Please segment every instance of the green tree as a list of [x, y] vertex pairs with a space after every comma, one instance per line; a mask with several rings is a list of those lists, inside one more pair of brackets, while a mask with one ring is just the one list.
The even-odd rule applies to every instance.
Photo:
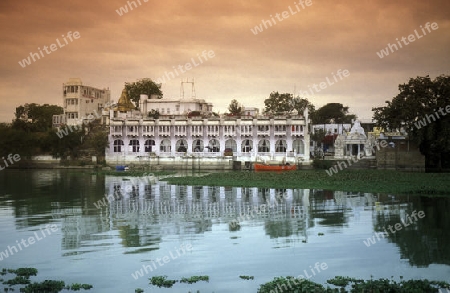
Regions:
[[34, 133], [27, 132], [27, 130], [19, 129], [13, 129], [11, 125], [6, 124], [2, 123], [0, 126], [0, 152], [1, 156], [6, 155], [10, 153], [15, 154], [19, 154], [22, 158], [33, 155], [35, 150], [36, 142], [34, 138]]
[[315, 108], [313, 104], [308, 101], [308, 99], [304, 98], [297, 97], [292, 99], [293, 107], [297, 112], [300, 115], [302, 115], [305, 109], [308, 109], [308, 111], [311, 115], [315, 110]]
[[355, 120], [357, 116], [353, 114], [348, 114], [349, 106], [345, 107], [340, 103], [329, 103], [318, 109], [311, 114], [311, 119], [313, 124], [318, 124], [341, 123], [351, 123], [354, 118]]
[[78, 129], [74, 128], [71, 132], [61, 138], [56, 135], [54, 131], [50, 133], [49, 139], [49, 143], [51, 147], [50, 153], [54, 156], [64, 157], [66, 156], [70, 156], [73, 158], [77, 158], [79, 149], [83, 142], [85, 135], [84, 125]]
[[450, 115], [446, 117], [448, 108], [450, 111], [450, 76], [446, 75], [441, 75], [432, 80], [427, 76], [423, 77], [411, 78], [408, 83], [399, 85], [399, 91], [401, 92], [390, 101], [386, 101], [387, 106], [372, 108], [373, 113], [373, 118], [377, 121], [377, 125], [387, 130], [399, 130], [403, 129], [407, 132], [409, 137], [419, 145], [421, 153], [425, 155], [427, 166], [442, 170], [442, 167], [450, 167]]
[[106, 147], [109, 146], [108, 137], [108, 133], [106, 132], [98, 132], [93, 135], [91, 143], [92, 146], [95, 150], [97, 154], [97, 156], [104, 156]]
[[316, 142], [316, 144], [320, 146], [324, 139], [326, 135], [324, 129], [316, 129], [315, 132], [310, 135], [310, 137], [312, 141]]
[[152, 109], [152, 110], [148, 112], [148, 117], [150, 117], [154, 119], [158, 119], [160, 115], [159, 111], [154, 109]]
[[145, 78], [131, 83], [125, 83], [125, 88], [127, 91], [128, 96], [132, 102], [134, 102], [137, 107], [139, 107], [140, 97], [141, 94], [146, 94], [150, 99], [151, 95], [156, 95], [159, 97], [157, 98], [162, 98], [163, 94], [161, 90], [161, 85], [156, 83], [149, 78]]
[[264, 111], [266, 114], [275, 115], [279, 115], [290, 114], [294, 109], [294, 105], [293, 98], [292, 94], [286, 93], [281, 94], [277, 92], [272, 92], [269, 97], [269, 98], [264, 101], [265, 107]]
[[228, 110], [231, 115], [236, 116], [240, 116], [242, 112], [243, 108], [241, 104], [235, 99], [233, 99], [228, 107]]
[[13, 128], [25, 130], [30, 131], [35, 131], [44, 132], [52, 128], [52, 119], [53, 115], [63, 114], [64, 112], [62, 107], [55, 105], [51, 105], [47, 104], [41, 105], [34, 103], [29, 104], [22, 105], [18, 107], [17, 106], [15, 116], [16, 118], [13, 122]]

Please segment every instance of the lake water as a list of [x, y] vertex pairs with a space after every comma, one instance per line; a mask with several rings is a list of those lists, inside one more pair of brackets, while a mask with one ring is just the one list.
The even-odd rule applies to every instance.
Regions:
[[[434, 198], [383, 194], [337, 192], [318, 190], [273, 189], [169, 185], [152, 176], [135, 178], [98, 175], [84, 171], [52, 170], [0, 170], [0, 268], [34, 267], [40, 271], [37, 277], [32, 277], [33, 282], [48, 279], [63, 280], [67, 283], [87, 283], [95, 286], [90, 292], [133, 292], [137, 288], [143, 288], [147, 292], [256, 292], [259, 285], [279, 276], [303, 276], [321, 284], [335, 276], [347, 276], [366, 279], [381, 278], [430, 279], [450, 282], [450, 197]], [[209, 275], [209, 283], [203, 282], [192, 284], [178, 283], [169, 289], [160, 289], [149, 284], [148, 277], [165, 274], [171, 279], [201, 275]], [[241, 280], [240, 275], [254, 276], [254, 280]]]

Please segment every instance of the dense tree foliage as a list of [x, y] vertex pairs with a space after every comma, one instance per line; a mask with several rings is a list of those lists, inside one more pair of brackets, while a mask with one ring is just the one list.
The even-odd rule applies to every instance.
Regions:
[[154, 119], [158, 119], [160, 115], [159, 111], [154, 109], [152, 109], [152, 110], [148, 112], [148, 117], [150, 117]]
[[15, 129], [20, 129], [33, 132], [40, 131], [38, 132], [46, 131], [52, 128], [52, 119], [53, 115], [63, 114], [63, 108], [59, 106], [46, 104], [41, 105], [34, 103], [22, 105], [16, 108], [15, 116], [15, 120], [13, 121], [13, 125]]
[[450, 113], [450, 76], [446, 75], [436, 77], [433, 81], [429, 76], [413, 78], [407, 83], [399, 85], [399, 91], [401, 92], [390, 101], [386, 101], [387, 106], [372, 108], [373, 118], [377, 121], [377, 125], [387, 130], [405, 130], [410, 138], [419, 144], [421, 152], [426, 157], [427, 167], [440, 170], [444, 167], [450, 167], [450, 116], [446, 115]]
[[160, 98], [162, 98], [163, 94], [160, 88], [160, 85], [156, 84], [155, 82], [148, 78], [144, 78], [146, 79], [141, 79], [135, 82], [129, 83], [125, 83], [125, 89], [127, 90], [128, 96], [132, 102], [134, 102], [137, 107], [139, 107], [140, 95], [142, 94], [146, 94], [150, 98], [151, 95], [156, 95]]
[[304, 110], [307, 109], [308, 109], [308, 111], [311, 115], [314, 111], [315, 113], [315, 106], [311, 103], [305, 98], [303, 98], [297, 97], [292, 99], [294, 111], [295, 109], [299, 114], [303, 114]]
[[241, 104], [235, 99], [233, 99], [228, 107], [229, 114], [231, 114], [233, 116], [240, 116], [243, 110], [243, 108]]
[[0, 124], [0, 157], [9, 154], [19, 154], [22, 158], [26, 159], [32, 156], [45, 154], [60, 157], [70, 156], [72, 158], [77, 158], [84, 142], [88, 139], [89, 143], [83, 146], [95, 151], [98, 156], [103, 155], [108, 142], [106, 133], [98, 133], [90, 132], [90, 135], [86, 135], [87, 130], [92, 130], [92, 126], [95, 122], [79, 127], [71, 127], [61, 126], [65, 133], [58, 137], [56, 129], [52, 128], [52, 115], [63, 113], [63, 109], [59, 106], [46, 104], [41, 106], [37, 104], [26, 104], [16, 108], [15, 118], [11, 124]]
[[269, 98], [264, 101], [265, 107], [264, 111], [266, 114], [273, 115], [278, 115], [289, 114], [294, 110], [294, 106], [292, 94], [287, 93], [283, 93], [281, 94], [277, 92], [272, 92], [269, 97]]
[[356, 115], [348, 114], [349, 107], [345, 107], [340, 103], [329, 103], [311, 113], [311, 119], [313, 124], [317, 124], [340, 123], [351, 123], [353, 119], [356, 119]]
[[271, 115], [287, 115], [291, 114], [295, 110], [300, 115], [302, 115], [305, 109], [308, 109], [308, 112], [311, 113], [315, 111], [315, 107], [305, 98], [298, 97], [294, 98], [292, 94], [286, 93], [281, 94], [277, 92], [272, 92], [269, 97], [269, 98], [264, 101], [265, 106], [264, 113]]

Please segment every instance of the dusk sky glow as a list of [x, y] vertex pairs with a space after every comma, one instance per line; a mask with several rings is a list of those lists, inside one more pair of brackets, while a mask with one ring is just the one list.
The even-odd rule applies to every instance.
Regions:
[[[449, 75], [450, 21], [450, 2], [446, 0], [416, 1], [362, 1], [358, 0], [342, 1], [319, 0], [301, 1], [196, 1], [190, 0], [172, 1], [137, 0], [133, 1], [117, 0], [96, 2], [88, 1], [20, 1], [2, 0], [0, 4], [1, 69], [0, 122], [11, 122], [16, 107], [26, 103], [53, 104], [62, 105], [62, 83], [73, 77], [81, 77], [83, 84], [101, 88], [111, 88], [111, 98], [117, 101], [125, 83], [146, 77], [156, 80], [177, 68], [176, 78], [167, 78], [162, 86], [164, 97], [177, 98], [180, 94], [180, 81], [194, 78], [197, 97], [213, 103], [215, 111], [224, 113], [233, 98], [247, 106], [254, 106], [263, 109], [264, 101], [272, 91], [292, 93], [308, 98], [317, 108], [329, 102], [341, 102], [361, 118], [368, 119], [372, 117], [371, 108], [383, 105], [398, 93], [398, 85], [418, 76], [430, 75], [432, 79], [441, 74]], [[206, 55], [200, 65], [199, 56], [212, 51], [214, 55]], [[18, 64], [31, 57], [29, 65]], [[389, 53], [380, 59], [382, 49]], [[119, 11], [126, 6], [129, 12]], [[344, 70], [350, 74], [343, 77]]]

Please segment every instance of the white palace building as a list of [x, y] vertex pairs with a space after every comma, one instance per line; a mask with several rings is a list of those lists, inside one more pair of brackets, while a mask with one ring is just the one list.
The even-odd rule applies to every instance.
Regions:
[[[141, 95], [141, 111], [133, 110], [134, 106], [124, 90], [117, 104], [109, 109], [109, 145], [105, 152], [106, 163], [113, 165], [123, 165], [138, 164], [156, 166], [163, 168], [210, 169], [230, 169], [238, 163], [244, 166], [256, 161], [270, 161], [287, 162], [291, 164], [310, 164], [310, 137], [308, 131], [308, 115], [307, 111], [301, 115], [286, 117], [249, 116], [245, 115], [240, 118], [232, 117], [219, 117], [212, 115], [212, 105], [201, 99], [189, 98], [172, 99], [165, 102], [164, 98], [160, 99], [149, 98], [145, 95]], [[147, 116], [147, 110], [161, 108], [164, 103], [165, 113], [154, 119]], [[192, 117], [188, 114], [194, 110], [199, 111], [204, 115]]]

